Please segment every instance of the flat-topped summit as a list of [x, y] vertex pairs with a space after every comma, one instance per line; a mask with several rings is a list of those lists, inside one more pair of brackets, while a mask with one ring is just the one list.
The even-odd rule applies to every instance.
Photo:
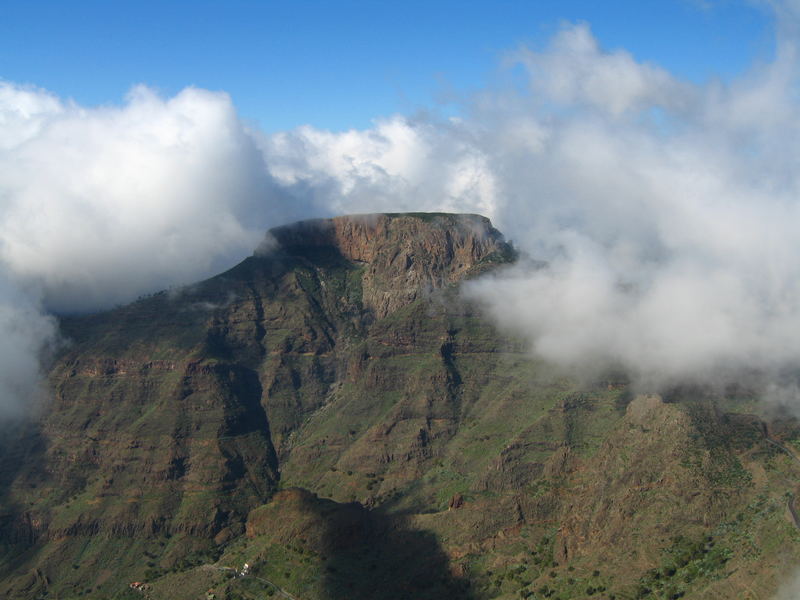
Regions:
[[347, 260], [367, 264], [363, 279], [363, 299], [365, 307], [372, 309], [379, 318], [416, 299], [420, 294], [455, 282], [475, 273], [484, 265], [510, 260], [514, 251], [487, 217], [472, 214], [426, 213], [390, 213], [345, 216], [304, 221], [272, 229], [270, 233], [284, 251], [293, 254], [328, 250], [337, 253]]
[[429, 213], [371, 213], [305, 220], [271, 229], [270, 233], [284, 248], [293, 248], [315, 246], [334, 246], [347, 258], [366, 262], [370, 260], [377, 245], [396, 242], [420, 234], [439, 234], [448, 233], [456, 242], [469, 240], [502, 241], [502, 234], [494, 228], [488, 218], [475, 214]]

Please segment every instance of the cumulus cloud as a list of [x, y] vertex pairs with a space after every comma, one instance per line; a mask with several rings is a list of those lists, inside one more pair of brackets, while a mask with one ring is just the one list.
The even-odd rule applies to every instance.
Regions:
[[336, 133], [316, 129], [308, 126], [289, 132], [260, 137], [260, 146], [271, 174], [280, 184], [318, 210], [336, 214], [374, 212], [398, 212], [414, 210], [432, 210], [485, 213], [491, 212], [495, 183], [494, 176], [487, 167], [487, 158], [469, 130], [458, 125], [419, 117], [412, 119], [401, 116], [378, 119], [374, 128]]
[[[527, 333], [536, 352], [557, 362], [582, 366], [593, 363], [620, 364], [642, 378], [666, 383], [731, 376], [743, 370], [780, 370], [799, 361], [800, 343], [792, 334], [800, 325], [798, 218], [797, 135], [796, 66], [780, 54], [776, 62], [727, 86], [717, 82], [694, 87], [616, 53], [605, 53], [587, 40], [588, 30], [580, 25], [562, 33], [543, 57], [533, 57], [532, 91], [544, 97], [546, 107], [530, 116], [547, 129], [545, 148], [535, 153], [509, 157], [498, 137], [488, 134], [494, 168], [502, 169], [509, 158], [520, 170], [503, 180], [512, 191], [497, 218], [513, 231], [525, 227], [517, 236], [531, 253], [548, 261], [546, 269], [521, 269], [498, 280], [478, 282], [471, 291], [486, 303], [501, 324]], [[595, 73], [567, 95], [547, 82], [563, 77], [550, 71], [565, 71], [567, 80], [582, 72]], [[542, 88], [536, 88], [536, 71], [547, 70]], [[606, 78], [601, 73], [610, 68], [618, 75]], [[553, 105], [570, 117], [554, 116]], [[615, 81], [622, 82], [622, 90], [613, 90]]]
[[58, 98], [43, 90], [0, 81], [0, 414], [15, 411], [35, 397], [39, 356], [55, 340], [52, 320], [42, 311], [90, 311], [133, 300], [137, 295], [201, 279], [232, 265], [255, 249], [268, 226], [308, 212], [297, 202], [289, 203], [271, 179], [251, 133], [240, 121], [228, 95], [190, 88], [167, 100], [145, 87], [135, 87], [122, 105], [88, 108]]
[[678, 110], [686, 103], [690, 88], [676, 80], [666, 71], [654, 65], [640, 64], [626, 51], [603, 52], [587, 26], [567, 27], [554, 38], [547, 52], [535, 52], [524, 47], [509, 57], [510, 62], [520, 62], [528, 71], [533, 92], [555, 105], [582, 105], [596, 107], [614, 116], [620, 116], [631, 111], [657, 106]]
[[189, 88], [166, 100], [145, 87], [134, 87], [124, 105], [88, 109], [57, 99], [43, 91], [1, 83], [0, 96], [0, 254], [9, 272], [18, 279], [40, 283], [46, 306], [56, 310], [82, 310], [102, 308], [172, 284], [188, 283], [232, 264], [255, 247], [267, 226], [292, 214], [264, 168], [261, 155], [227, 95]]
[[627, 51], [602, 49], [586, 24], [565, 26], [544, 50], [519, 49], [509, 54], [508, 63], [527, 72], [527, 91], [484, 91], [464, 107], [464, 117], [439, 122], [429, 117], [395, 117], [377, 122], [373, 129], [336, 134], [307, 127], [260, 140], [273, 176], [285, 186], [303, 186], [307, 195], [331, 199], [335, 212], [374, 210], [451, 210], [485, 213], [528, 254], [547, 263], [545, 268], [525, 266], [473, 284], [469, 294], [485, 304], [501, 325], [528, 337], [534, 352], [557, 363], [573, 366], [621, 366], [653, 385], [736, 377], [744, 371], [786, 371], [800, 359], [800, 340], [792, 333], [800, 330], [800, 168], [800, 106], [796, 99], [797, 59], [791, 38], [780, 36], [775, 61], [757, 66], [730, 83], [690, 84], [655, 65], [637, 62]]

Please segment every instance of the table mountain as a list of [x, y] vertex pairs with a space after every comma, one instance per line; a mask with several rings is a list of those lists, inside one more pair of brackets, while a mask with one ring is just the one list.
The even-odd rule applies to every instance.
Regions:
[[47, 374], [51, 401], [35, 419], [7, 425], [0, 446], [0, 594], [10, 598], [260, 598], [285, 592], [296, 598], [765, 598], [798, 564], [800, 541], [794, 510], [800, 433], [793, 419], [758, 416], [756, 393], [738, 388], [722, 392], [691, 387], [636, 394], [619, 373], [588, 379], [569, 376], [532, 356], [524, 342], [496, 329], [480, 308], [461, 295], [462, 283], [517, 261], [515, 249], [481, 216], [421, 213], [353, 216], [303, 222], [272, 230], [256, 253], [225, 273], [188, 287], [159, 293], [105, 313], [60, 319], [65, 343]]

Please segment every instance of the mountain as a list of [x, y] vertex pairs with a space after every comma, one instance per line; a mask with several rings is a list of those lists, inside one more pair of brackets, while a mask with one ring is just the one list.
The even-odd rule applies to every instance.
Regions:
[[800, 429], [793, 418], [761, 415], [757, 395], [746, 389], [714, 390], [689, 387], [639, 394], [618, 373], [580, 380], [532, 356], [523, 341], [501, 331], [460, 291], [466, 281], [509, 266], [518, 256], [488, 220], [480, 216], [422, 213], [354, 216], [304, 222], [272, 230], [256, 253], [225, 273], [186, 288], [156, 294], [108, 312], [60, 319], [66, 343], [48, 370], [50, 402], [36, 419], [6, 425], [0, 443], [0, 596], [11, 598], [261, 598], [284, 594], [298, 599], [461, 598], [768, 598], [800, 562], [800, 536], [794, 503], [800, 469]]

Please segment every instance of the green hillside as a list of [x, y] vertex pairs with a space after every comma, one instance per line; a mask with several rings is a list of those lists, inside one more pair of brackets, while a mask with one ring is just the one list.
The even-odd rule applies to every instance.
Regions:
[[319, 220], [272, 230], [273, 248], [250, 257], [226, 273], [184, 289], [158, 294], [106, 313], [61, 319], [62, 334], [69, 340], [49, 370], [50, 403], [33, 422], [11, 424], [0, 439], [0, 596], [11, 598], [145, 598], [155, 600], [291, 597], [298, 599], [557, 598], [769, 598], [800, 562], [800, 534], [793, 510], [800, 477], [800, 428], [793, 419], [761, 416], [755, 391], [740, 389], [723, 392], [707, 389], [633, 390], [620, 374], [577, 380], [531, 356], [523, 341], [498, 331], [478, 307], [461, 297], [460, 283], [511, 263], [517, 255], [485, 218], [473, 215], [391, 214]]

